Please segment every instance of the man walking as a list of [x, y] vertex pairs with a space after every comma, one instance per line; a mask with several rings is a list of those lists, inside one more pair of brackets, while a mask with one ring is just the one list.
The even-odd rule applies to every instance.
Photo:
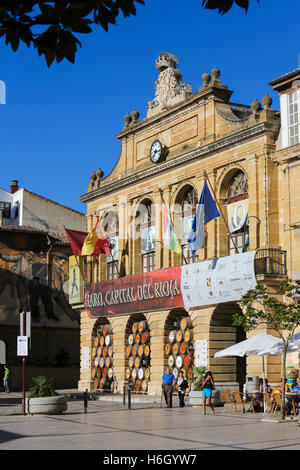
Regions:
[[3, 383], [5, 391], [5, 392], [9, 393], [8, 379], [9, 377], [10, 372], [9, 368], [5, 365], [4, 366], [4, 372]]
[[173, 388], [175, 384], [175, 377], [171, 372], [169, 367], [165, 368], [165, 372], [162, 377], [162, 386], [167, 407], [168, 408], [172, 408], [172, 394]]

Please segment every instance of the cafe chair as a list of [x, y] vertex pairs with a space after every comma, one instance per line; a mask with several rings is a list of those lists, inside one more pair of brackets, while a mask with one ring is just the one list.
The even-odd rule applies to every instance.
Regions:
[[236, 392], [233, 392], [234, 407], [234, 411], [232, 412], [235, 412], [237, 408], [237, 405], [240, 405], [242, 410], [243, 415], [245, 412], [245, 406], [243, 398], [243, 394], [240, 392], [234, 391]]
[[275, 405], [276, 404], [271, 401], [271, 397], [269, 393], [265, 392], [263, 394], [264, 400], [267, 406], [266, 411], [265, 409], [265, 414], [270, 413], [271, 415]]
[[[275, 404], [274, 407], [272, 415], [274, 415], [276, 411], [278, 415], [278, 413], [281, 408], [281, 393], [274, 393], [273, 396]], [[286, 407], [285, 410], [284, 414], [286, 415]]]
[[234, 402], [231, 397], [231, 395], [229, 391], [223, 390], [221, 393], [225, 400], [224, 407], [224, 411], [222, 412], [225, 412], [227, 404], [228, 405], [231, 407], [231, 412], [232, 412], [234, 404]]

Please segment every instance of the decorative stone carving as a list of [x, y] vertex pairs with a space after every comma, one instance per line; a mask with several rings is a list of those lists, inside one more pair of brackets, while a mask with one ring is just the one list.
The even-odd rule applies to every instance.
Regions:
[[201, 76], [202, 80], [203, 86], [208, 86], [209, 83], [211, 79], [211, 76], [207, 73], [209, 72], [205, 72], [202, 76], [202, 78]]
[[271, 97], [266, 93], [264, 97], [262, 99], [262, 104], [265, 109], [270, 109], [273, 101]]
[[258, 101], [256, 97], [250, 106], [253, 113], [255, 113], [261, 110], [261, 105]]
[[102, 178], [104, 174], [103, 170], [100, 168], [95, 172], [93, 171], [90, 176], [91, 183], [90, 181], [88, 188], [88, 192], [94, 191], [100, 187], [100, 181]]
[[124, 117], [125, 127], [128, 127], [132, 120], [132, 119], [129, 113], [127, 113]]
[[219, 69], [215, 66], [211, 71], [211, 76], [213, 81], [215, 80], [219, 80], [220, 75], [221, 73]]
[[132, 111], [131, 116], [133, 123], [133, 124], [137, 123], [140, 115], [140, 114], [136, 109]]
[[148, 102], [148, 108], [147, 117], [150, 117], [168, 108], [185, 99], [192, 94], [192, 85], [182, 83], [182, 77], [177, 67], [178, 59], [173, 55], [169, 53], [160, 53], [156, 62], [156, 68], [159, 70], [160, 74], [155, 84], [155, 97], [152, 101]]

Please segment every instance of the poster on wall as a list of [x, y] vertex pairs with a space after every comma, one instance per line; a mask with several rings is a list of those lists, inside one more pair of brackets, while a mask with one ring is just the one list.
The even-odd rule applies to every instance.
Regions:
[[230, 233], [233, 233], [241, 229], [244, 225], [246, 221], [248, 214], [249, 199], [248, 198], [227, 205], [227, 217]]
[[81, 273], [83, 272], [83, 266], [82, 257], [69, 256], [69, 303], [71, 304], [78, 303], [82, 302], [83, 298], [83, 281]]
[[195, 345], [195, 366], [198, 367], [208, 367], [208, 341], [206, 340], [196, 340]]
[[81, 350], [81, 368], [84, 369], [89, 369], [90, 367], [90, 348], [88, 347], [82, 347]]

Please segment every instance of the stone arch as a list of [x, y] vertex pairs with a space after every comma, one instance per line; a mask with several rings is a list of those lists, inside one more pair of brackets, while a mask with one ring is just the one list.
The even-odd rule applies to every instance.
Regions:
[[164, 327], [164, 368], [169, 367], [173, 370], [175, 377], [177, 376], [181, 369], [188, 380], [192, 378], [193, 374], [194, 356], [193, 329], [193, 322], [188, 312], [184, 308], [174, 309], [170, 311], [166, 319]]
[[225, 198], [226, 190], [230, 181], [236, 172], [241, 171], [246, 174], [246, 175], [248, 179], [248, 175], [245, 169], [241, 164], [237, 163], [232, 163], [230, 164], [225, 166], [218, 178], [216, 184], [216, 194], [220, 202]]
[[114, 379], [113, 362], [113, 330], [109, 320], [105, 317], [101, 317], [96, 320], [92, 329], [91, 342], [91, 356], [92, 364], [91, 372], [94, 389], [102, 389], [108, 391], [112, 391]]
[[225, 389], [227, 383], [230, 388], [235, 388], [241, 391], [246, 378], [246, 357], [240, 357], [214, 358], [215, 353], [230, 346], [246, 339], [246, 334], [242, 328], [233, 325], [233, 315], [236, 313], [241, 313], [241, 307], [236, 303], [227, 302], [229, 303], [218, 304], [210, 317], [209, 332], [210, 362], [212, 371], [216, 381], [224, 384]]
[[125, 379], [128, 383], [130, 389], [136, 392], [147, 392], [151, 377], [151, 334], [147, 318], [141, 313], [137, 313], [131, 315], [128, 319], [125, 329]]

